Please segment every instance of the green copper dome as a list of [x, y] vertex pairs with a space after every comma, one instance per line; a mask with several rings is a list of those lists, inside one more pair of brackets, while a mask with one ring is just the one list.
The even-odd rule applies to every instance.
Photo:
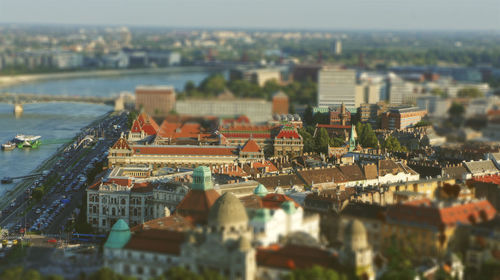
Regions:
[[254, 193], [255, 195], [263, 197], [267, 195], [268, 193], [268, 191], [266, 187], [261, 184], [257, 184], [259, 185], [254, 189]]
[[255, 209], [255, 213], [253, 217], [252, 216], [252, 221], [261, 222], [266, 222], [270, 220], [271, 218], [270, 210], [266, 208], [260, 208], [256, 210]]
[[119, 219], [113, 226], [106, 242], [104, 245], [105, 248], [109, 248], [118, 249], [123, 248], [128, 242], [130, 240], [131, 234], [130, 230], [127, 224], [123, 219]]
[[200, 166], [196, 168], [195, 168], [193, 172], [193, 180], [192, 189], [195, 190], [204, 190], [202, 191], [208, 190], [213, 188], [212, 183], [211, 176], [211, 172], [209, 168], [205, 166]]
[[282, 203], [281, 208], [288, 214], [292, 214], [296, 212], [296, 208], [294, 202], [290, 201], [286, 201]]

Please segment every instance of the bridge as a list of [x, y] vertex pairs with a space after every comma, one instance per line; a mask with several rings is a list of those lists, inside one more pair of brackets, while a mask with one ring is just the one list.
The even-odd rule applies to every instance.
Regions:
[[31, 174], [23, 176], [13, 177], [4, 177], [0, 180], [2, 184], [7, 184], [11, 183], [16, 179], [21, 179], [34, 177], [38, 176], [42, 176], [44, 174], [42, 173], [38, 173], [34, 174]]
[[85, 96], [56, 95], [42, 94], [17, 93], [0, 93], [0, 103], [14, 104], [14, 114], [20, 114], [23, 110], [23, 104], [35, 103], [58, 102], [68, 102], [75, 103], [73, 102], [83, 103], [104, 104], [114, 106], [115, 110], [119, 111], [124, 109], [128, 106], [135, 102], [134, 97], [131, 93], [121, 93], [119, 96], [113, 97]]

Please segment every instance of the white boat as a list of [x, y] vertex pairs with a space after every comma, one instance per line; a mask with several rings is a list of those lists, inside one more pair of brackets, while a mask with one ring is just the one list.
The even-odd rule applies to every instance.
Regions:
[[8, 143], [5, 143], [1, 145], [2, 149], [2, 150], [6, 151], [10, 151], [15, 149], [16, 145], [15, 144], [11, 142], [6, 142]]
[[14, 139], [19, 142], [23, 142], [27, 141], [30, 142], [35, 141], [41, 138], [41, 136], [26, 135], [22, 135], [16, 135]]

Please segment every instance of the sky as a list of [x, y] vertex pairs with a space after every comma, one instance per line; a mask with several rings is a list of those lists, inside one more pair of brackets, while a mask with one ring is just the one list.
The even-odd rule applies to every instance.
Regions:
[[67, 24], [181, 27], [292, 29], [361, 30], [500, 30], [500, 0], [0, 0], [0, 23]]

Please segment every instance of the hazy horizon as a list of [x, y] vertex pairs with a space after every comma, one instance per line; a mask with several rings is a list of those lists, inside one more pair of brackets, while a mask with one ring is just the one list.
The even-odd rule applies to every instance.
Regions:
[[203, 1], [197, 0], [172, 1], [152, 0], [100, 0], [77, 1], [73, 0], [49, 0], [45, 1], [29, 0], [18, 0], [14, 1], [0, 0], [0, 24], [86, 25], [122, 25], [134, 27], [197, 28], [218, 29], [318, 30], [349, 30], [434, 31], [500, 31], [500, 0], [461, 1], [443, 0], [438, 1], [426, 0], [417, 1], [397, 0], [335, 0], [329, 1], [313, 0], [307, 1], [287, 0], [256, 0], [252, 1], [226, 0]]

